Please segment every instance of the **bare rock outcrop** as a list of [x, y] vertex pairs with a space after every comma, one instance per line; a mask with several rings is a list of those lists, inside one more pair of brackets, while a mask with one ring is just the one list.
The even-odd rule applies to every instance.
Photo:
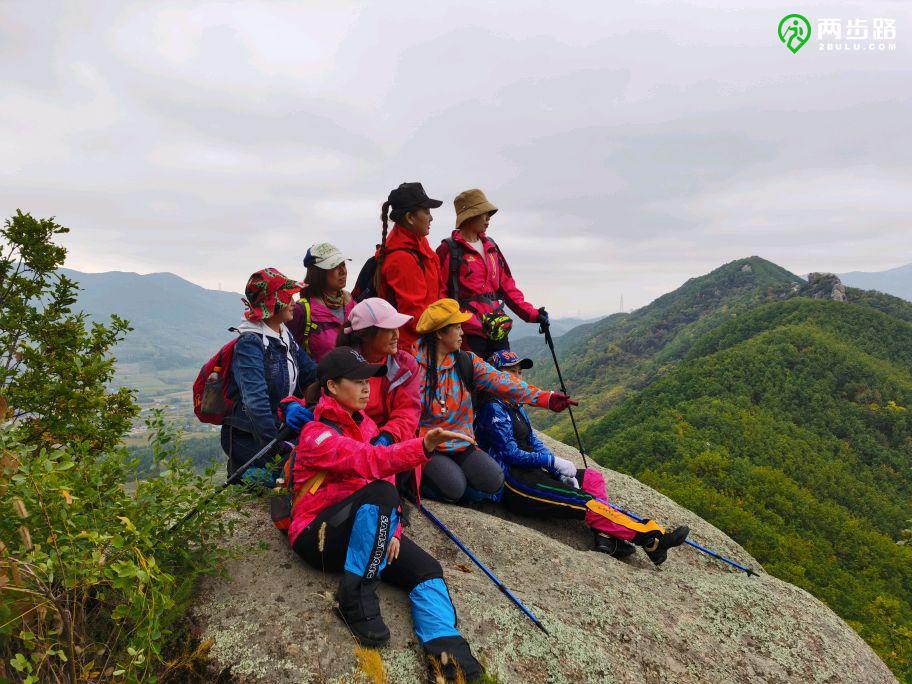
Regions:
[[[885, 665], [851, 628], [809, 593], [765, 574], [754, 559], [719, 530], [652, 489], [627, 476], [603, 468], [610, 497], [631, 510], [651, 515], [661, 523], [690, 525], [693, 539], [762, 572], [752, 579], [685, 546], [672, 552], [664, 565], [656, 569], [641, 552], [622, 562], [590, 550], [591, 538], [580, 522], [532, 523], [492, 510], [475, 510], [434, 503], [427, 504], [543, 620], [551, 637], [537, 630], [455, 546], [414, 509], [408, 534], [441, 560], [460, 619], [460, 627], [480, 659], [499, 682], [768, 682], [864, 682], [868, 684], [896, 682]], [[316, 572], [299, 560], [260, 510], [239, 525], [234, 542], [251, 546], [265, 541], [265, 550], [254, 550], [231, 564], [225, 577], [208, 580], [192, 611], [201, 637], [212, 640], [211, 661], [213, 672], [236, 682], [361, 682], [351, 637], [329, 608], [337, 577]], [[423, 681], [423, 670], [405, 595], [392, 587], [380, 588], [384, 616], [393, 634], [390, 644], [380, 651], [390, 683]], [[545, 437], [558, 454], [580, 462], [577, 451]]]

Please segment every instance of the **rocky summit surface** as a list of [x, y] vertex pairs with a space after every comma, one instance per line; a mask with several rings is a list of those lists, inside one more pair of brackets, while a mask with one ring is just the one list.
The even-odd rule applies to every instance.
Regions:
[[[413, 508], [406, 533], [441, 561], [460, 618], [459, 627], [496, 682], [547, 682], [845, 682], [873, 684], [897, 681], [884, 664], [850, 627], [809, 593], [765, 574], [759, 564], [721, 531], [652, 489], [627, 476], [602, 468], [612, 501], [666, 525], [690, 525], [692, 539], [759, 571], [760, 577], [749, 577], [686, 546], [671, 551], [667, 563], [656, 569], [641, 551], [622, 562], [591, 550], [592, 537], [580, 521], [538, 522], [514, 517], [494, 507], [472, 509], [427, 502], [428, 507], [460, 537], [544, 623], [551, 636], [539, 631], [456, 546]], [[240, 521], [231, 543], [251, 550], [229, 565], [225, 576], [206, 580], [192, 612], [199, 637], [211, 641], [210, 662], [213, 678], [237, 682], [370, 682], [358, 665], [353, 640], [343, 624], [331, 612], [332, 594], [339, 578], [309, 568], [289, 549], [286, 538], [272, 526], [264, 509]], [[390, 644], [380, 650], [387, 682], [424, 682], [424, 669], [405, 594], [385, 585], [379, 591], [385, 619], [393, 634]], [[544, 436], [556, 453], [582, 464], [578, 451]]]

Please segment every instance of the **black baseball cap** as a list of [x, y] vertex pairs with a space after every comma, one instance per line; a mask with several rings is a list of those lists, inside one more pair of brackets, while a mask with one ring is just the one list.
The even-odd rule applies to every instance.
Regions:
[[365, 379], [384, 375], [387, 371], [387, 366], [383, 364], [369, 364], [358, 351], [350, 347], [342, 346], [333, 349], [323, 356], [317, 366], [318, 375], [321, 383], [340, 378], [355, 380]]
[[491, 365], [500, 370], [507, 368], [513, 367], [518, 365], [521, 369], [528, 369], [533, 367], [533, 361], [528, 358], [521, 358], [514, 352], [510, 350], [501, 350], [492, 354], [488, 362]]
[[420, 207], [431, 209], [442, 207], [442, 201], [429, 198], [420, 182], [413, 182], [411, 183], [403, 183], [397, 188], [390, 192], [388, 199], [393, 208], [405, 211]]

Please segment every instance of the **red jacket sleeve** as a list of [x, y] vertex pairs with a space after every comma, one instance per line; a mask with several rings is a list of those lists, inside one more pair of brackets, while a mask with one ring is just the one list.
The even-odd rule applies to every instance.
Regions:
[[[423, 312], [428, 300], [428, 290], [424, 271], [418, 263], [418, 257], [404, 249], [392, 253], [385, 257], [382, 268], [382, 278], [386, 286], [394, 293], [396, 301], [396, 309], [401, 313], [414, 317], [403, 326], [414, 339], [419, 337], [416, 331], [417, 322]], [[433, 288], [439, 288], [438, 283], [434, 283]]]
[[526, 322], [532, 322], [536, 321], [539, 314], [537, 308], [525, 301], [523, 293], [518, 289], [506, 260], [500, 251], [498, 246], [498, 254], [500, 262], [500, 276], [499, 291], [507, 305]]
[[383, 479], [428, 462], [420, 437], [412, 439], [387, 447], [375, 446], [339, 434], [332, 428], [315, 420], [302, 429], [297, 448], [296, 468], [320, 471], [324, 470], [343, 477], [361, 477], [374, 480]]
[[421, 402], [420, 391], [423, 379], [423, 371], [417, 362], [412, 362], [408, 370], [412, 375], [400, 385], [394, 388], [392, 393], [387, 420], [379, 428], [381, 432], [388, 432], [398, 443], [414, 438], [416, 434], [420, 420], [421, 410]]

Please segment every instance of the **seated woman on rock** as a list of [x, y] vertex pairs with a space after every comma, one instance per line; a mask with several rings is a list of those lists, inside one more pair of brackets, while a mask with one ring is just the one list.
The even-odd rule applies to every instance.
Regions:
[[301, 429], [293, 470], [294, 494], [289, 540], [294, 550], [315, 569], [343, 573], [336, 594], [336, 611], [361, 645], [373, 647], [386, 643], [391, 635], [381, 616], [376, 590], [381, 579], [407, 591], [411, 604], [415, 631], [427, 655], [439, 660], [454, 678], [456, 663], [470, 682], [480, 677], [483, 670], [456, 627], [456, 615], [439, 562], [402, 533], [400, 499], [392, 480], [397, 473], [422, 465], [442, 442], [455, 439], [468, 440], [467, 436], [441, 429], [430, 430], [421, 438], [407, 439], [387, 447], [370, 444], [378, 435], [377, 425], [363, 412], [370, 401], [370, 379], [387, 374], [386, 365], [368, 363], [360, 353], [349, 347], [339, 347], [327, 353], [317, 366], [322, 392], [312, 420]]
[[294, 315], [288, 326], [299, 345], [305, 348], [315, 361], [319, 361], [325, 353], [336, 346], [336, 340], [346, 319], [354, 305], [351, 295], [344, 289], [347, 282], [347, 260], [338, 248], [329, 243], [320, 243], [309, 247], [303, 261], [306, 270], [305, 283], [307, 287], [306, 294], [294, 307]]
[[[475, 428], [479, 446], [499, 463], [504, 477], [504, 488], [493, 497], [514, 513], [533, 517], [583, 520], [594, 533], [595, 549], [621, 559], [635, 552], [634, 544], [642, 547], [656, 566], [666, 561], [668, 549], [683, 544], [690, 530], [685, 525], [667, 533], [652, 520], [639, 522], [608, 506], [604, 477], [595, 469], [579, 469], [570, 461], [553, 454], [534, 433], [529, 418], [520, 404], [489, 392], [479, 396], [480, 403]], [[492, 366], [520, 379], [524, 369], [532, 368], [533, 362], [529, 359], [520, 359], [513, 351], [506, 350], [493, 353], [489, 361]], [[580, 495], [581, 491], [602, 500], [601, 504], [587, 505], [589, 497]]]
[[[250, 276], [245, 291], [245, 321], [237, 327], [238, 337], [233, 354], [228, 392], [235, 402], [231, 410], [224, 418], [221, 430], [221, 445], [228, 458], [228, 476], [276, 437], [281, 420], [277, 410], [283, 398], [305, 387], [316, 379], [316, 365], [295, 340], [285, 325], [291, 320], [294, 308], [294, 295], [302, 289], [302, 285], [286, 277], [275, 268], [265, 268]], [[259, 481], [272, 478], [265, 468], [272, 457], [264, 459], [245, 472], [244, 481]]]
[[399, 347], [400, 328], [410, 321], [412, 317], [398, 312], [388, 301], [378, 298], [368, 298], [356, 304], [350, 313], [337, 340], [337, 346], [348, 346], [357, 350], [370, 363], [385, 364], [387, 369], [384, 375], [370, 379], [370, 399], [364, 411], [377, 425], [379, 432], [371, 444], [386, 446], [414, 438], [417, 434], [420, 415], [420, 391], [422, 375], [415, 357], [407, 351]]
[[[476, 390], [485, 391], [512, 402], [537, 406], [559, 412], [576, 403], [564, 394], [540, 390], [507, 373], [497, 370], [473, 353], [461, 349], [463, 334], [461, 324], [471, 318], [471, 314], [461, 312], [457, 301], [450, 299], [442, 299], [430, 305], [422, 314], [417, 325], [417, 331], [421, 336], [417, 361], [425, 372], [422, 401], [421, 431], [439, 427], [472, 435], [474, 415], [472, 394]], [[449, 440], [440, 445], [422, 471], [421, 494], [450, 502], [466, 502], [482, 500], [500, 491], [503, 485], [503, 473], [498, 463], [473, 443], [457, 440]]]

